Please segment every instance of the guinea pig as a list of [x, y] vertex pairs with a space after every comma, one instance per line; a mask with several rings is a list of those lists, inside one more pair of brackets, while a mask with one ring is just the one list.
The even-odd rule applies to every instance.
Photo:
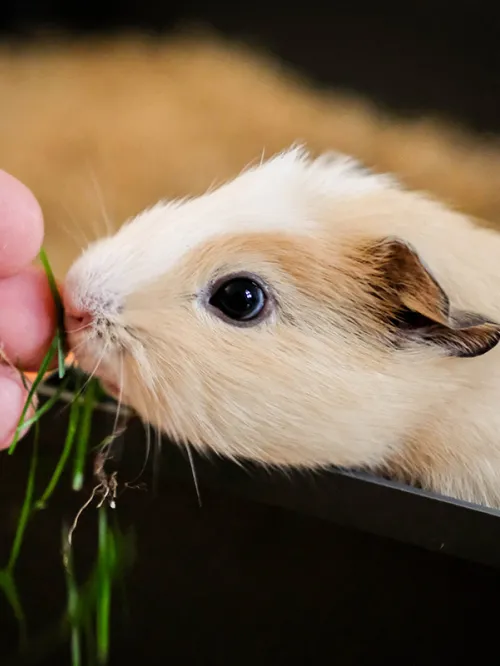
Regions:
[[373, 470], [451, 497], [500, 507], [500, 309], [500, 237], [424, 194], [405, 190], [393, 176], [373, 173], [344, 155], [328, 154], [313, 159], [302, 147], [294, 147], [242, 172], [233, 180], [197, 198], [159, 203], [126, 223], [115, 235], [94, 242], [69, 269], [63, 289], [68, 341], [81, 368], [100, 377], [105, 388], [173, 440], [242, 461], [246, 459], [269, 466], [314, 469], [332, 466]]

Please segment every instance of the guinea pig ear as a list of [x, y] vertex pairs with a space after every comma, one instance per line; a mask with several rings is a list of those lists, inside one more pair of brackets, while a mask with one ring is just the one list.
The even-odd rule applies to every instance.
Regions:
[[386, 238], [372, 245], [370, 252], [371, 257], [375, 262], [375, 296], [381, 301], [382, 311], [385, 320], [389, 319], [392, 336], [396, 344], [402, 344], [406, 341], [419, 342], [437, 346], [449, 356], [458, 357], [475, 357], [485, 353], [497, 345], [500, 340], [500, 325], [474, 313], [450, 310], [450, 303], [447, 295], [411, 245], [397, 238]]

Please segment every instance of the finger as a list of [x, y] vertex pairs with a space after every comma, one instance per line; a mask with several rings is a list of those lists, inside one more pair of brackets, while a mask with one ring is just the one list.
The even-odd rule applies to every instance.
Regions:
[[[0, 450], [9, 447], [14, 438], [15, 432], [19, 423], [28, 393], [18, 372], [10, 367], [4, 365], [0, 365]], [[28, 410], [25, 418], [28, 419], [34, 414], [34, 409], [31, 405]], [[23, 431], [20, 436], [25, 436], [26, 431]]]
[[5, 172], [0, 170], [0, 277], [12, 275], [33, 261], [40, 249], [43, 238], [43, 218], [40, 206], [31, 191], [19, 181]]
[[[55, 334], [56, 326], [56, 308], [47, 278], [44, 272], [34, 267], [29, 267], [14, 276], [0, 280], [0, 342], [4, 353], [11, 363], [26, 371], [36, 371], [48, 350]], [[53, 366], [57, 362], [55, 358]]]

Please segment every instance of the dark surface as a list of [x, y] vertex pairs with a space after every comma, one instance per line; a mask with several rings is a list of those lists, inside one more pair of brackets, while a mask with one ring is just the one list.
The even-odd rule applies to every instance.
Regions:
[[[135, 526], [138, 556], [125, 585], [127, 606], [117, 591], [115, 598], [112, 664], [130, 663], [226, 666], [278, 666], [293, 663], [379, 664], [404, 662], [410, 664], [467, 664], [478, 657], [478, 648], [496, 649], [496, 613], [486, 611], [500, 595], [500, 568], [482, 566], [442, 554], [432, 540], [447, 534], [460, 543], [460, 518], [447, 513], [444, 503], [429, 513], [418, 506], [419, 492], [413, 505], [405, 504], [405, 490], [391, 488], [392, 497], [367, 493], [361, 480], [349, 479], [351, 488], [333, 479], [328, 486], [319, 479], [301, 486], [276, 475], [244, 473], [225, 463], [196, 464], [202, 490], [200, 508], [188, 464], [175, 449], [166, 447], [153, 490], [153, 458], [142, 479], [149, 489], [128, 490], [120, 497], [116, 513], [122, 526]], [[62, 521], [70, 522], [93, 486], [91, 479], [81, 494], [70, 493], [66, 479], [48, 509], [36, 516], [28, 530], [16, 576], [33, 636], [57, 619], [66, 599], [59, 551]], [[5, 558], [23, 490], [18, 481], [26, 478], [31, 448], [28, 439], [12, 458], [0, 457], [0, 504], [5, 519], [1, 520], [0, 555]], [[428, 544], [435, 552], [335, 524], [335, 503], [351, 502], [343, 521], [377, 516], [381, 527], [405, 539], [412, 529], [431, 537]], [[144, 430], [137, 423], [130, 426], [118, 450], [122, 452], [116, 463], [122, 481], [133, 478], [143, 465]], [[54, 465], [66, 420], [57, 410], [43, 425], [39, 484]], [[463, 523], [463, 541], [490, 540], [489, 553], [498, 556], [498, 517], [490, 516], [481, 533], [483, 514], [457, 505], [456, 512], [472, 512]], [[76, 553], [84, 567], [93, 559], [96, 528], [95, 508], [82, 516], [75, 538]], [[2, 598], [0, 605], [2, 628], [0, 664], [16, 643], [16, 624]], [[113, 418], [100, 414], [94, 422], [93, 437], [96, 442], [109, 433]], [[39, 663], [70, 664], [68, 649]], [[278, 505], [295, 506], [302, 507], [297, 512]], [[316, 510], [324, 519], [312, 516]]]

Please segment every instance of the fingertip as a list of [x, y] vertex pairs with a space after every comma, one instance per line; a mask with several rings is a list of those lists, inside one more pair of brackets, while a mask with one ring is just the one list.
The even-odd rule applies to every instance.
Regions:
[[13, 176], [0, 170], [0, 277], [5, 277], [16, 273], [35, 259], [41, 247], [44, 233], [43, 216], [40, 205], [31, 190]]
[[[50, 346], [56, 332], [57, 318], [56, 308], [51, 290], [45, 272], [35, 267], [29, 267], [16, 275], [0, 281], [0, 311], [2, 315], [0, 322], [0, 340], [5, 354], [12, 363], [26, 371], [37, 371]], [[58, 360], [54, 360], [54, 368]]]

